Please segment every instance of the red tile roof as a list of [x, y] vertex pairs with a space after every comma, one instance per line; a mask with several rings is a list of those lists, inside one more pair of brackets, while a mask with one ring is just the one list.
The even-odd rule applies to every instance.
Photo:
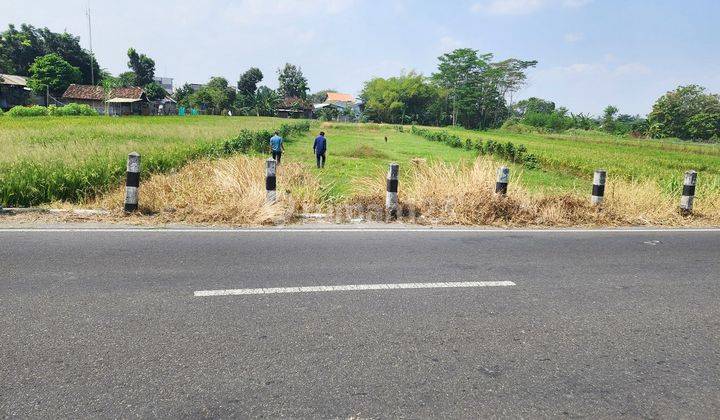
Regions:
[[350, 94], [339, 93], [335, 92], [328, 92], [326, 102], [355, 102], [355, 98]]
[[[106, 99], [104, 91], [101, 86], [83, 85], [71, 84], [67, 89], [63, 95], [64, 99], [98, 100], [102, 101]], [[124, 88], [117, 88], [111, 89], [107, 99], [113, 99], [118, 98], [140, 100], [144, 94], [144, 90], [139, 87], [126, 87]]]

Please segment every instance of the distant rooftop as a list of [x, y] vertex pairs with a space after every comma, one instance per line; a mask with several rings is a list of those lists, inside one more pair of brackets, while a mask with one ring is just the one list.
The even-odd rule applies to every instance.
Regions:
[[18, 86], [27, 87], [27, 78], [22, 76], [13, 75], [5, 74], [0, 74], [0, 84]]
[[[95, 100], [105, 100], [106, 96], [104, 90], [101, 86], [71, 84], [63, 95], [63, 98], [68, 99]], [[110, 91], [108, 97], [110, 99], [127, 99], [135, 101], [141, 100], [144, 94], [144, 90], [139, 87], [125, 87], [123, 88], [115, 88]]]
[[333, 92], [328, 92], [326, 102], [350, 102], [354, 103], [355, 102], [355, 98], [350, 94], [341, 93]]

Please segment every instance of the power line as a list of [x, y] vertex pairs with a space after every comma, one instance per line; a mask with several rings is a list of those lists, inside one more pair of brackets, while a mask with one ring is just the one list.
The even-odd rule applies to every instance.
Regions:
[[91, 67], [90, 65], [91, 75], [91, 84], [95, 86], [94, 71], [94, 56], [92, 44], [92, 30], [91, 19], [90, 6], [90, 2], [88, 1], [87, 11], [86, 12], [88, 20], [89, 38], [89, 44], [91, 63], [90, 61]]

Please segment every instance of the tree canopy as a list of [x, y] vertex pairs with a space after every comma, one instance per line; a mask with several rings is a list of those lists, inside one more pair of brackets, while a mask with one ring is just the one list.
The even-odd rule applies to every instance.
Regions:
[[489, 128], [499, 126], [509, 114], [505, 96], [520, 89], [526, 81], [525, 70], [536, 65], [537, 61], [526, 61], [515, 59], [510, 59], [496, 63], [492, 63], [493, 53], [480, 54], [475, 50], [467, 48], [460, 48], [439, 57], [438, 71], [432, 75], [433, 81], [447, 91], [452, 111], [452, 123], [461, 125], [468, 128]]
[[307, 99], [307, 93], [309, 89], [307, 80], [304, 76], [301, 68], [298, 67], [289, 63], [286, 63], [283, 69], [278, 69], [278, 79], [279, 83], [278, 94], [284, 98], [296, 97], [305, 100]]
[[154, 81], [153, 80], [155, 71], [155, 61], [143, 54], [139, 54], [134, 48], [130, 48], [127, 53], [129, 60], [127, 64], [134, 74], [135, 76], [135, 83], [139, 86], [143, 87]]
[[365, 83], [364, 88], [360, 96], [365, 105], [365, 115], [371, 121], [407, 124], [413, 122], [423, 124], [436, 124], [442, 116], [434, 114], [432, 105], [441, 98], [440, 88], [428, 82], [427, 78], [415, 72], [411, 72], [398, 77], [384, 78], [375, 78]]
[[91, 73], [95, 74], [95, 82], [99, 82], [101, 70], [97, 62], [91, 57], [90, 53], [81, 47], [79, 38], [66, 32], [60, 33], [53, 32], [46, 28], [35, 28], [34, 26], [25, 24], [21, 25], [19, 30], [12, 24], [0, 34], [0, 73], [15, 74], [23, 76], [30, 76], [30, 68], [37, 58], [52, 53], [56, 54], [72, 66], [79, 69], [81, 76], [77, 83], [91, 84]]
[[652, 137], [674, 137], [685, 139], [708, 140], [714, 138], [720, 138], [720, 95], [708, 93], [705, 88], [697, 85], [679, 86], [673, 91], [667, 93], [658, 99], [648, 117], [649, 131]]
[[67, 88], [72, 83], [77, 83], [81, 81], [82, 77], [82, 73], [78, 68], [71, 65], [57, 54], [52, 53], [37, 58], [29, 68], [31, 76], [28, 80], [29, 87], [36, 93], [45, 93], [47, 88], [54, 96], [60, 96]]

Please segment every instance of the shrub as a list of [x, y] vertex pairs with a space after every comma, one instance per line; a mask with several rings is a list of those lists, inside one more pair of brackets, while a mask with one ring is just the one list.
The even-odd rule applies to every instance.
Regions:
[[10, 109], [7, 113], [8, 116], [15, 117], [25, 117], [48, 116], [48, 109], [41, 106], [34, 105], [30, 107], [16, 106]]
[[411, 133], [425, 138], [425, 139], [444, 143], [451, 147], [459, 148], [463, 148], [467, 150], [475, 150], [482, 155], [493, 155], [512, 162], [522, 164], [530, 169], [536, 169], [540, 166], [538, 157], [532, 154], [527, 154], [527, 150], [526, 146], [521, 144], [517, 146], [511, 142], [502, 143], [489, 139], [484, 142], [481, 140], [474, 142], [469, 138], [464, 141], [457, 135], [441, 130], [431, 130], [418, 128], [414, 126], [411, 129]]
[[71, 103], [67, 105], [56, 109], [59, 111], [58, 115], [69, 116], [98, 116], [99, 114], [96, 109], [93, 108], [86, 104]]
[[88, 105], [84, 104], [70, 103], [70, 104], [60, 107], [53, 105], [46, 107], [36, 105], [29, 107], [17, 106], [12, 108], [8, 113], [9, 116], [18, 117], [60, 116], [99, 116], [98, 112], [93, 108]]
[[0, 111], [0, 117], [4, 115], [4, 112], [1, 108]]

